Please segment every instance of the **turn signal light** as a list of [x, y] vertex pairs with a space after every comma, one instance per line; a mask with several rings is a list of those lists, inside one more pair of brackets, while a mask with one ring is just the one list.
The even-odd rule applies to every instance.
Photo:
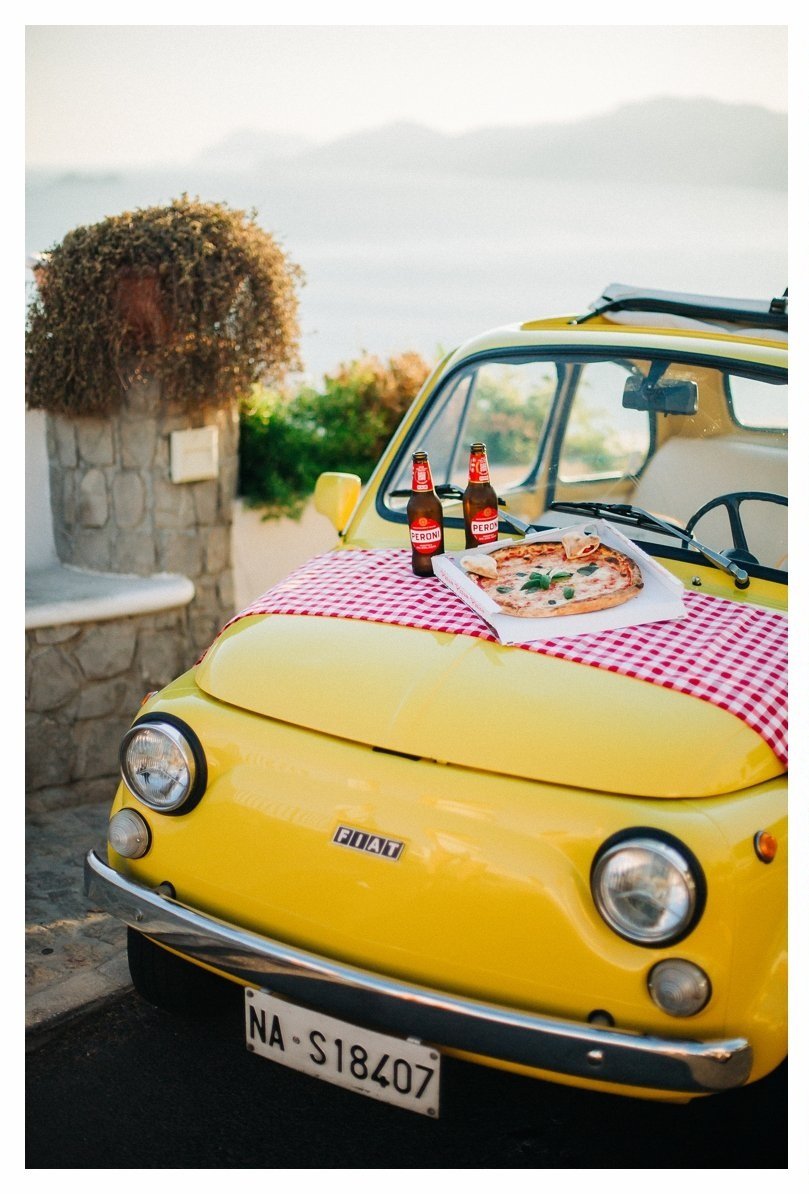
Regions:
[[707, 975], [695, 964], [683, 959], [676, 958], [663, 960], [654, 966], [648, 975], [648, 988], [652, 999], [659, 1009], [674, 1017], [689, 1017], [697, 1014], [705, 1007], [711, 997], [711, 985]]
[[772, 862], [776, 855], [778, 847], [777, 841], [775, 837], [766, 831], [762, 830], [757, 832], [754, 838], [754, 848], [757, 856], [762, 862], [767, 863]]
[[109, 846], [123, 857], [133, 859], [142, 858], [148, 851], [151, 844], [151, 837], [148, 824], [138, 812], [129, 808], [124, 808], [115, 814], [109, 822], [107, 831]]

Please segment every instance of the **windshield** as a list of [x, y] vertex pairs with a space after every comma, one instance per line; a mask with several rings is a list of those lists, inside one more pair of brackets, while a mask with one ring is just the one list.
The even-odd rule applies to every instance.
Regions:
[[[582, 520], [580, 513], [553, 508], [561, 503], [596, 502], [632, 504], [684, 529], [709, 502], [739, 494], [706, 511], [693, 525], [693, 534], [716, 550], [743, 552], [768, 568], [786, 568], [787, 543], [787, 372], [774, 369], [720, 368], [673, 357], [632, 358], [565, 356], [529, 358], [504, 354], [471, 361], [449, 375], [418, 419], [383, 485], [383, 506], [396, 518], [403, 510], [410, 484], [410, 457], [414, 450], [428, 451], [436, 486], [465, 488], [470, 444], [482, 440], [487, 446], [492, 482], [506, 509], [531, 525], [558, 526]], [[461, 516], [458, 497], [451, 492], [444, 497], [446, 522]], [[666, 541], [651, 531], [632, 531], [632, 538]]]

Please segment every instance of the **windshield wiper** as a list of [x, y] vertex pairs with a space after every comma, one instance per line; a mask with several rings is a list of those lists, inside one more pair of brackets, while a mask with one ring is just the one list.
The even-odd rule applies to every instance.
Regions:
[[[723, 554], [708, 547], [695, 537], [674, 524], [653, 515], [644, 509], [626, 504], [591, 501], [552, 502], [549, 509], [572, 513], [587, 513], [596, 517], [605, 517], [612, 521], [637, 528], [665, 534], [678, 539], [699, 552], [721, 570], [733, 577], [737, 588], [744, 589], [749, 587], [750, 581], [748, 572]], [[499, 517], [501, 523], [523, 535], [539, 530], [548, 529], [538, 525], [526, 523], [506, 510]], [[440, 498], [462, 500], [464, 491], [454, 484], [437, 484], [434, 489]], [[411, 495], [411, 489], [389, 491], [387, 496], [403, 498]], [[503, 497], [498, 497], [499, 506], [508, 505]]]
[[625, 504], [581, 501], [573, 502], [552, 502], [550, 508], [562, 512], [578, 513], [586, 512], [596, 516], [603, 516], [613, 521], [641, 529], [660, 532], [676, 538], [697, 550], [720, 569], [733, 577], [737, 588], [744, 589], [749, 588], [750, 580], [747, 571], [723, 554], [708, 547], [693, 536], [674, 524], [659, 518], [640, 508]]

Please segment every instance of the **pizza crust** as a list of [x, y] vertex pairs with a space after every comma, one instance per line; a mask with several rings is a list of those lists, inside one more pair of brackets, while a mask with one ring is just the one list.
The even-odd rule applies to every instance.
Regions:
[[497, 563], [493, 556], [489, 554], [478, 553], [473, 555], [468, 555], [461, 558], [460, 562], [461, 566], [466, 572], [493, 579], [497, 578]]
[[595, 554], [600, 544], [600, 538], [593, 533], [586, 533], [575, 529], [561, 535], [561, 542], [567, 558], [571, 560], [584, 559]]
[[628, 555], [600, 543], [584, 557], [569, 558], [563, 541], [545, 541], [531, 544], [512, 544], [491, 553], [497, 564], [496, 578], [474, 575], [470, 578], [497, 603], [503, 612], [512, 616], [533, 618], [569, 616], [612, 608], [636, 597], [643, 590], [643, 579], [639, 566]]

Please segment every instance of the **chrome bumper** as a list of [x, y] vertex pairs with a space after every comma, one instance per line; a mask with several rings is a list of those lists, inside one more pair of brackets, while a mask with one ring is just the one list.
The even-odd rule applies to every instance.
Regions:
[[164, 945], [255, 986], [266, 988], [347, 1020], [403, 1036], [413, 1036], [445, 1048], [579, 1078], [684, 1095], [730, 1089], [744, 1084], [751, 1070], [752, 1050], [744, 1039], [697, 1042], [636, 1035], [481, 1002], [414, 985], [349, 966], [278, 942], [197, 912], [122, 876], [91, 850], [85, 861], [85, 892], [94, 905]]

